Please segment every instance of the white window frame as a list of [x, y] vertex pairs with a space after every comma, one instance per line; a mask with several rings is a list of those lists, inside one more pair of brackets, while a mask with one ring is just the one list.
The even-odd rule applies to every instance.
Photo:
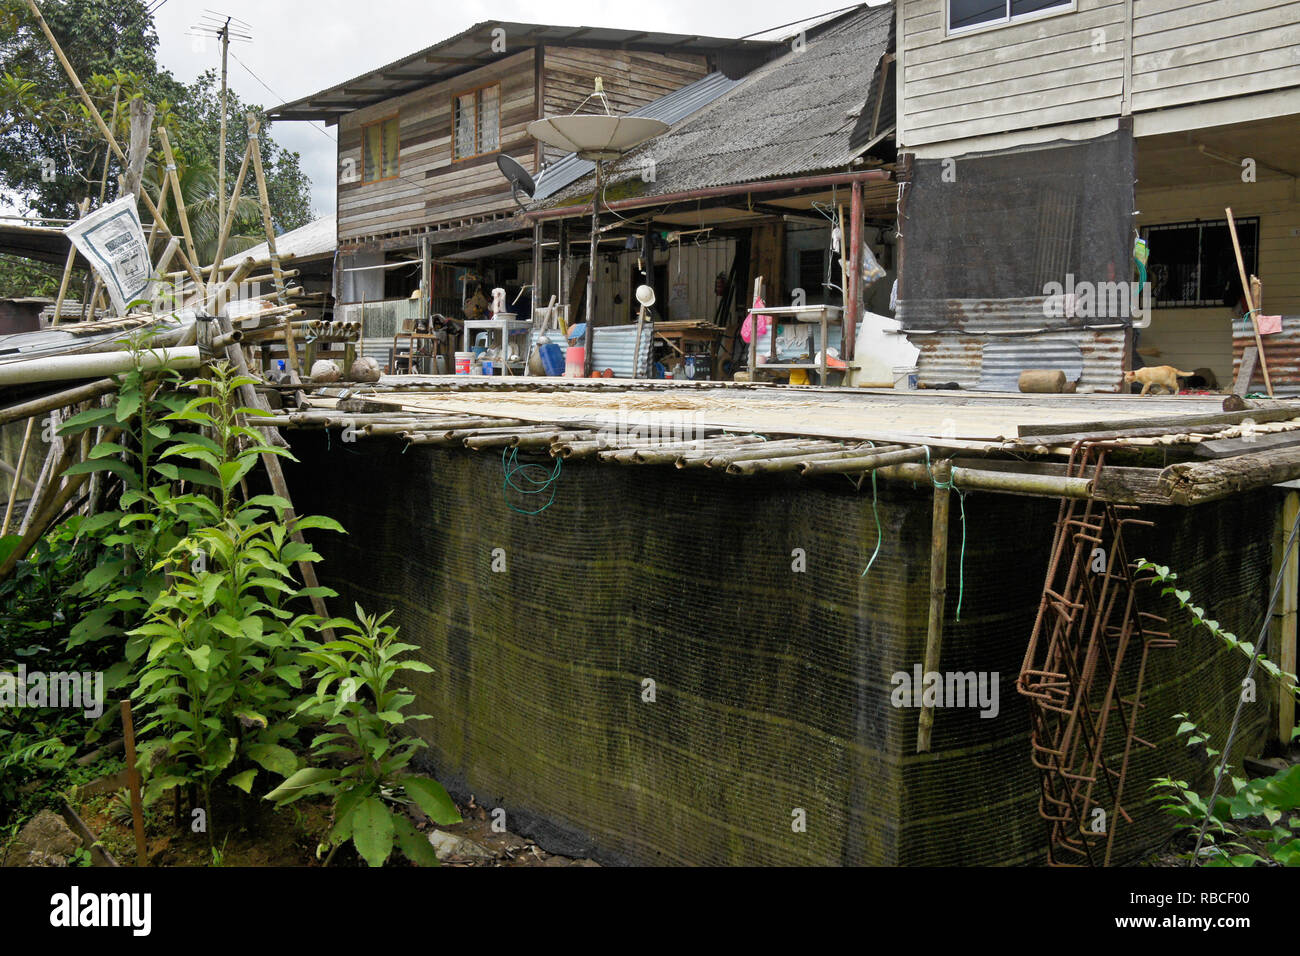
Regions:
[[1010, 0], [1004, 0], [1007, 13], [1002, 19], [994, 20], [959, 28], [951, 28], [951, 0], [944, 0], [943, 9], [945, 37], [953, 37], [964, 36], [981, 31], [1000, 28], [1015, 24], [1076, 12], [1078, 8], [1078, 0], [1069, 0], [1068, 3], [1025, 14], [1010, 15]]

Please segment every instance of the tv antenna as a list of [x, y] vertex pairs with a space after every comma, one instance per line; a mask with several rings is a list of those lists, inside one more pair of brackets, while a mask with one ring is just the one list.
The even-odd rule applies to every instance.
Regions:
[[226, 216], [226, 163], [228, 79], [228, 55], [231, 42], [252, 42], [251, 25], [238, 18], [206, 9], [199, 22], [190, 28], [188, 35], [205, 39], [210, 36], [218, 39], [221, 45], [221, 89], [220, 142], [218, 158], [218, 192], [219, 210], [218, 223], [224, 223]]

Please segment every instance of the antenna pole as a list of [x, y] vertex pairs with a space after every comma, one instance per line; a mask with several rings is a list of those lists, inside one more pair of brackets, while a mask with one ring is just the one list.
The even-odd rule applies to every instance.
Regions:
[[596, 183], [592, 206], [592, 221], [590, 247], [590, 260], [587, 289], [586, 327], [584, 337], [584, 378], [590, 378], [593, 370], [593, 362], [592, 349], [594, 337], [594, 324], [597, 295], [596, 290], [598, 263], [599, 211], [602, 183], [602, 163], [598, 157], [595, 161]]
[[224, 222], [226, 210], [226, 150], [227, 136], [228, 54], [230, 38], [229, 33], [231, 18], [227, 17], [226, 21], [219, 34], [222, 46], [221, 100], [220, 139], [218, 162], [218, 171], [219, 187], [218, 191], [219, 207], [218, 222]]

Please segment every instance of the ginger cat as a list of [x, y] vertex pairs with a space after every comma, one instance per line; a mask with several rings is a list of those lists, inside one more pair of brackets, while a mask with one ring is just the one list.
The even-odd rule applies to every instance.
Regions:
[[1124, 381], [1130, 384], [1136, 381], [1143, 384], [1141, 395], [1147, 395], [1152, 388], [1157, 386], [1171, 394], [1177, 394], [1179, 390], [1178, 378], [1191, 378], [1195, 373], [1182, 371], [1170, 366], [1157, 366], [1144, 368], [1124, 373]]

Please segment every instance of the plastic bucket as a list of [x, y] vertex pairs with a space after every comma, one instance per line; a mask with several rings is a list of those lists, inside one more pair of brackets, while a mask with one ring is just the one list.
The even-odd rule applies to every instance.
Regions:
[[917, 381], [918, 367], [913, 366], [909, 367], [893, 367], [894, 390], [913, 390], [917, 388]]
[[559, 345], [552, 344], [546, 344], [539, 347], [539, 355], [546, 375], [554, 377], [562, 376], [565, 372], [565, 363], [564, 352]]
[[455, 352], [455, 375], [468, 375], [470, 374], [473, 357], [473, 352]]
[[565, 377], [576, 378], [583, 378], [586, 350], [582, 347], [571, 347], [567, 349], [566, 356]]

